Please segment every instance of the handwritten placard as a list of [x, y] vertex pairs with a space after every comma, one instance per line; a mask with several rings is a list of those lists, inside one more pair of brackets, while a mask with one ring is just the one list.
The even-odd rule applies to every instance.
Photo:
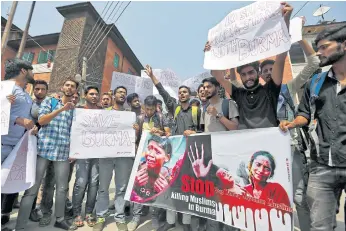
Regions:
[[259, 1], [231, 12], [217, 25], [213, 28], [209, 30], [208, 36], [208, 40], [211, 46], [211, 51], [205, 52], [204, 69], [223, 70], [232, 68], [269, 57], [282, 53], [289, 50], [291, 45], [290, 38], [287, 28], [282, 15], [280, 2], [267, 2]]
[[12, 94], [13, 88], [15, 84], [15, 82], [13, 81], [1, 81], [1, 89], [0, 93], [1, 101], [1, 135], [7, 135], [8, 133], [9, 126], [10, 120], [10, 113], [11, 105], [8, 99], [7, 98], [8, 95]]
[[202, 82], [203, 80], [207, 78], [212, 77], [212, 76], [209, 71], [202, 73], [198, 75], [188, 79], [183, 82], [182, 85], [188, 86], [193, 92], [197, 92], [198, 88], [198, 87]]
[[75, 116], [72, 125], [71, 132], [70, 157], [77, 159], [97, 158], [120, 157], [131, 157], [135, 156], [135, 131], [132, 126], [135, 122], [135, 112], [107, 110], [75, 109]]
[[137, 93], [139, 96], [141, 102], [143, 102], [146, 97], [153, 94], [153, 84], [150, 78], [144, 78], [137, 76], [127, 74], [118, 72], [113, 72], [112, 78], [111, 89], [112, 90], [119, 86], [123, 86], [126, 87], [127, 91], [127, 95], [131, 94], [132, 93]]
[[290, 28], [289, 32], [291, 37], [291, 43], [294, 43], [302, 40], [302, 31], [303, 21], [303, 17], [294, 17], [290, 22]]

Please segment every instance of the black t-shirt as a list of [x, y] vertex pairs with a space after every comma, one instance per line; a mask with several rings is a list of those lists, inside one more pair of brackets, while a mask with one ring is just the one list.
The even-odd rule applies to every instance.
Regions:
[[263, 128], [274, 127], [278, 126], [277, 113], [276, 113], [279, 94], [281, 89], [281, 85], [277, 86], [272, 79], [263, 86], [261, 85], [252, 91], [247, 89], [235, 87], [236, 86], [232, 85], [232, 97], [236, 102], [238, 106], [239, 114], [239, 129], [246, 129]]

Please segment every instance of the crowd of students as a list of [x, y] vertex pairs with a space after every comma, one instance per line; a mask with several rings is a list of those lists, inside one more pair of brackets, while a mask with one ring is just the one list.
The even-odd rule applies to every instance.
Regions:
[[[136, 147], [139, 143], [143, 130], [159, 136], [190, 135], [205, 132], [214, 132], [274, 127], [280, 127], [284, 132], [290, 128], [292, 157], [294, 199], [301, 231], [329, 231], [335, 229], [339, 195], [346, 188], [346, 31], [346, 26], [328, 27], [316, 37], [317, 52], [304, 40], [299, 42], [308, 60], [307, 64], [297, 77], [282, 85], [284, 66], [287, 52], [277, 55], [276, 59], [246, 64], [229, 71], [211, 70], [212, 77], [203, 80], [197, 90], [197, 98], [192, 98], [190, 87], [180, 85], [177, 100], [171, 96], [154, 75], [151, 67], [147, 65], [145, 71], [162, 97], [168, 113], [163, 115], [162, 102], [152, 95], [142, 99], [135, 93], [127, 95], [127, 88], [118, 85], [112, 92], [101, 93], [97, 87], [87, 86], [84, 90], [86, 104], [79, 105], [80, 96], [78, 92], [79, 83], [71, 77], [63, 82], [60, 92], [47, 97], [48, 85], [44, 80], [33, 80], [33, 68], [30, 63], [17, 59], [9, 60], [5, 67], [5, 81], [15, 81], [15, 87], [8, 98], [11, 103], [10, 125], [8, 135], [2, 136], [1, 157], [2, 164], [27, 130], [38, 137], [36, 173], [35, 185], [26, 190], [19, 205], [16, 201], [18, 194], [2, 194], [2, 225], [8, 223], [13, 207], [19, 208], [15, 230], [24, 230], [29, 220], [36, 222], [43, 228], [51, 223], [54, 190], [55, 190], [55, 222], [54, 227], [66, 230], [74, 230], [87, 224], [95, 231], [100, 231], [104, 229], [106, 219], [114, 208], [114, 217], [119, 231], [136, 230], [142, 217], [151, 209], [153, 227], [159, 231], [166, 231], [176, 227], [176, 212], [125, 202], [124, 197], [134, 161], [134, 158], [97, 158], [97, 152], [94, 159], [73, 160], [69, 158], [70, 136], [74, 108], [126, 111], [125, 104], [129, 105], [131, 111], [136, 113], [137, 118], [133, 127], [136, 133]], [[186, 214], [182, 214], [183, 231], [196, 230], [240, 230], [212, 220], [203, 219]], [[115, 200], [110, 207], [109, 190], [114, 170], [115, 176]], [[283, 13], [287, 27], [293, 9], [289, 4], [284, 4]], [[75, 180], [72, 195], [72, 202], [68, 199], [69, 183], [75, 168]], [[24, 90], [28, 83], [33, 84], [34, 99]], [[218, 93], [222, 86], [230, 98], [223, 99]], [[320, 67], [332, 65], [329, 71], [322, 73]], [[86, 194], [85, 216], [82, 215], [83, 200]], [[208, 41], [203, 51], [208, 53], [211, 48]], [[261, 195], [262, 188], [255, 188], [257, 195]], [[240, 75], [241, 82], [236, 81], [235, 72]], [[133, 217], [129, 223], [124, 220], [128, 216]], [[160, 185], [161, 189], [166, 186], [163, 180]], [[260, 77], [266, 84], [260, 84]]]

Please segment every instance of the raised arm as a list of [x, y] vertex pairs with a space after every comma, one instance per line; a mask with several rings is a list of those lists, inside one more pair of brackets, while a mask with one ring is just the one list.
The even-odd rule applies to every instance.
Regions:
[[162, 85], [154, 75], [151, 66], [147, 65], [146, 65], [145, 69], [145, 73], [150, 77], [153, 83], [157, 89], [159, 93], [163, 99], [170, 113], [171, 112], [173, 115], [177, 105], [176, 102], [176, 100], [172, 97], [170, 95], [164, 88]]
[[[285, 61], [287, 55], [287, 51], [285, 52], [280, 54], [276, 56], [275, 62], [273, 68], [272, 75], [272, 79], [274, 83], [278, 86], [280, 86], [282, 82], [283, 78], [284, 67]], [[282, 10], [283, 12], [284, 19], [286, 23], [287, 28], [289, 29], [290, 18], [292, 13], [293, 9], [288, 3], [284, 2], [282, 3], [280, 3], [284, 6]]]
[[51, 103], [50, 98], [42, 102], [42, 103], [39, 110], [39, 116], [38, 123], [42, 126], [49, 124], [52, 120], [62, 112], [67, 110], [71, 110], [75, 107], [73, 103], [71, 102], [66, 103], [64, 106], [56, 110], [52, 111], [51, 110], [50, 101]]

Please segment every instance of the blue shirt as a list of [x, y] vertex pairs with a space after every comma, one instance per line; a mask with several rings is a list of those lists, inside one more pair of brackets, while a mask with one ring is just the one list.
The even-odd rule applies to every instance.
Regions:
[[[38, 155], [46, 159], [53, 161], [64, 161], [68, 160], [69, 156], [70, 146], [70, 132], [73, 118], [73, 114], [74, 110], [67, 110], [69, 111], [64, 111], [58, 114], [49, 124], [42, 126], [38, 133]], [[60, 100], [57, 104], [54, 109], [52, 106], [52, 97], [48, 97], [42, 101], [39, 111], [38, 119], [45, 115], [49, 114], [53, 111], [60, 109], [64, 106]]]
[[26, 130], [25, 127], [15, 124], [16, 119], [19, 118], [24, 118], [32, 120], [31, 114], [30, 113], [33, 101], [32, 100], [29, 94], [22, 88], [20, 86], [14, 85], [12, 92], [12, 94], [16, 97], [15, 101], [11, 106], [10, 113], [9, 130], [7, 135], [2, 135], [1, 138], [1, 143], [4, 145], [11, 145], [13, 146], [17, 144], [24, 134]]

